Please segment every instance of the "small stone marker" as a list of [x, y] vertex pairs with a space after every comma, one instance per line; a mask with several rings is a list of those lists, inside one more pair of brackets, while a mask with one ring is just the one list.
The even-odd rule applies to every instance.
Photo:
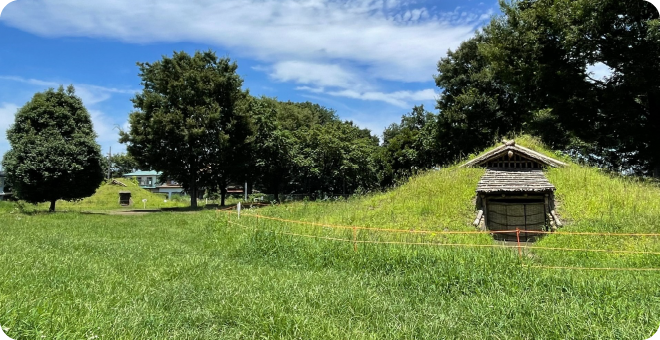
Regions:
[[143, 209], [146, 209], [146, 205], [147, 199], [144, 199], [142, 200], [143, 204]]
[[238, 218], [240, 219], [241, 204], [239, 201], [237, 205], [237, 210]]

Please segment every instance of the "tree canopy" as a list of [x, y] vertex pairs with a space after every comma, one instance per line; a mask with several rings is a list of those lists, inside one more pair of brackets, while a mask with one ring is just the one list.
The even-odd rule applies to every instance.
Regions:
[[108, 173], [108, 170], [110, 170], [110, 178], [117, 178], [121, 177], [125, 174], [133, 172], [139, 169], [139, 165], [135, 159], [129, 155], [125, 153], [117, 153], [119, 154], [114, 154], [109, 157], [104, 164], [104, 173]]
[[6, 181], [11, 185], [14, 196], [30, 203], [50, 202], [50, 211], [55, 211], [55, 203], [57, 199], [72, 200], [92, 196], [104, 178], [102, 157], [100, 147], [95, 140], [96, 136], [90, 116], [79, 97], [75, 96], [74, 86], [70, 86], [65, 90], [62, 86], [57, 90], [51, 89], [38, 93], [16, 113], [14, 123], [7, 132], [7, 138], [12, 148], [3, 156], [2, 164], [6, 172]]
[[[440, 60], [436, 82], [443, 92], [437, 105], [440, 110], [438, 137], [440, 151], [452, 158], [475, 151], [492, 143], [492, 139], [519, 132], [540, 136], [548, 145], [602, 166], [619, 171], [626, 170], [645, 175], [660, 174], [660, 138], [657, 132], [660, 127], [660, 67], [660, 23], [656, 9], [648, 2], [632, 0], [538, 0], [501, 2], [503, 15], [496, 17], [482, 31]], [[593, 70], [609, 70], [605, 75], [597, 76]]]
[[135, 110], [129, 116], [130, 130], [120, 132], [120, 141], [127, 144], [127, 151], [141, 167], [161, 171], [164, 177], [176, 180], [191, 194], [191, 206], [196, 207], [197, 203], [198, 189], [203, 187], [224, 188], [232, 176], [241, 176], [241, 147], [250, 133], [247, 116], [236, 108], [245, 93], [241, 90], [242, 80], [236, 72], [238, 66], [227, 58], [218, 58], [213, 51], [197, 52], [192, 56], [184, 52], [175, 52], [172, 57], [165, 56], [160, 60], [153, 63], [138, 63], [144, 89], [132, 99]]

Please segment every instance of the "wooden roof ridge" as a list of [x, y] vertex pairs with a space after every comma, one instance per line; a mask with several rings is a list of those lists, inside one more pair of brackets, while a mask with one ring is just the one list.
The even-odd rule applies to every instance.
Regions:
[[545, 165], [557, 168], [567, 166], [567, 164], [522, 146], [516, 144], [514, 140], [510, 141], [506, 141], [505, 144], [500, 146], [477, 157], [476, 158], [465, 163], [460, 167], [472, 167], [481, 165], [487, 162], [511, 151], [517, 152], [527, 157]]

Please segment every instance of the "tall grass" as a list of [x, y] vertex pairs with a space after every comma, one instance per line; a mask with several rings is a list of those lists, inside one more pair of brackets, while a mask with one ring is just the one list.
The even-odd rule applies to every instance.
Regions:
[[403, 338], [472, 339], [573, 339], [598, 338], [645, 339], [657, 328], [660, 303], [656, 273], [627, 273], [555, 272], [521, 269], [515, 252], [496, 249], [449, 249], [393, 245], [361, 245], [356, 253], [351, 243], [332, 242], [230, 227], [226, 218], [217, 218], [212, 211], [187, 214], [163, 212], [136, 217], [72, 213], [23, 215], [7, 213], [2, 215], [0, 254], [0, 323], [14, 339], [50, 338], [175, 339], [261, 338], [296, 339], [399, 339]]
[[273, 207], [260, 210], [261, 213], [276, 217], [333, 224], [356, 225], [372, 227], [412, 230], [470, 230], [468, 220], [473, 219], [475, 188], [484, 169], [464, 169], [453, 167], [434, 171], [430, 171], [412, 178], [405, 184], [385, 193], [377, 193], [343, 200], [289, 203], [281, 207]]

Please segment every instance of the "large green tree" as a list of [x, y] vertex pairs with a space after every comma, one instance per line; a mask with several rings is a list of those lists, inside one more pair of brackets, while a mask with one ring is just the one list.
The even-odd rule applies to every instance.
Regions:
[[335, 121], [327, 124], [316, 125], [297, 134], [297, 141], [294, 160], [297, 168], [295, 180], [299, 189], [305, 193], [312, 193], [336, 195], [348, 195], [359, 189], [364, 190], [369, 190], [377, 187], [377, 175], [375, 162], [378, 151], [378, 138], [371, 135], [369, 130], [359, 128], [349, 121]]
[[389, 186], [399, 179], [404, 179], [413, 174], [418, 170], [432, 167], [438, 163], [437, 132], [437, 115], [425, 110], [423, 105], [414, 106], [411, 112], [402, 116], [400, 124], [393, 123], [385, 129], [383, 135], [383, 144], [381, 150], [379, 176], [381, 186]]
[[139, 165], [135, 159], [129, 155], [125, 153], [117, 153], [119, 154], [114, 154], [109, 157], [104, 164], [104, 173], [108, 173], [108, 169], [110, 174], [110, 178], [121, 178], [125, 174], [133, 172], [139, 169]]
[[74, 86], [70, 86], [65, 90], [62, 86], [57, 90], [50, 89], [37, 94], [16, 113], [14, 124], [7, 130], [7, 138], [12, 148], [3, 156], [2, 165], [6, 171], [7, 181], [12, 187], [14, 196], [31, 203], [50, 202], [50, 211], [55, 211], [55, 204], [58, 199], [73, 200], [91, 196], [103, 180], [103, 161], [99, 145], [95, 142], [96, 134], [93, 129], [91, 118], [79, 97], [75, 96]]
[[285, 189], [295, 173], [294, 152], [294, 146], [297, 142], [293, 135], [293, 132], [283, 128], [283, 124], [278, 118], [278, 113], [282, 107], [281, 103], [272, 98], [262, 97], [260, 98], [252, 98], [249, 104], [249, 108], [254, 128], [254, 136], [252, 140], [251, 169], [252, 180], [256, 180], [269, 193], [274, 195], [275, 200], [279, 200], [279, 194]]
[[[631, 170], [641, 174], [660, 174], [660, 115], [658, 101], [660, 89], [660, 24], [657, 11], [647, 2], [635, 0], [520, 0], [501, 3], [503, 14], [495, 18], [476, 37], [465, 43], [440, 62], [436, 82], [444, 91], [437, 104], [440, 109], [440, 140], [466, 132], [482, 141], [521, 131], [538, 135], [552, 147], [615, 170]], [[452, 154], [468, 153], [481, 146], [466, 140], [450, 138], [454, 142]], [[594, 69], [609, 70], [604, 76], [591, 73]]]
[[237, 109], [237, 104], [245, 94], [241, 89], [242, 79], [236, 72], [238, 66], [227, 58], [218, 58], [213, 51], [197, 52], [192, 56], [184, 52], [175, 52], [172, 57], [165, 56], [155, 63], [138, 63], [144, 89], [132, 99], [136, 110], [129, 117], [130, 131], [122, 131], [120, 141], [127, 144], [127, 151], [142, 167], [163, 172], [163, 177], [175, 179], [190, 193], [192, 206], [196, 207], [199, 188], [225, 189], [232, 176], [240, 176], [244, 169], [241, 148], [250, 134], [249, 124], [246, 114]]

